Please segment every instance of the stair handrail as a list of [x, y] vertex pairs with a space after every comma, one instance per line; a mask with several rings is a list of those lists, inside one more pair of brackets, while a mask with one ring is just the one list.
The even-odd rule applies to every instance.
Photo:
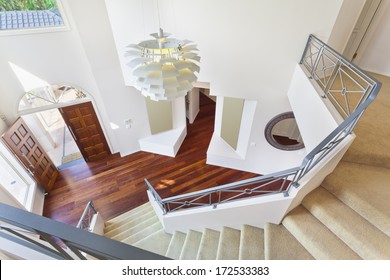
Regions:
[[[344, 119], [332, 132], [305, 156], [301, 164], [294, 168], [270, 174], [202, 190], [161, 199], [157, 192], [146, 179], [148, 191], [152, 192], [164, 214], [182, 209], [189, 206], [194, 207], [213, 206], [214, 209], [221, 203], [227, 201], [221, 201], [205, 203], [200, 203], [196, 201], [206, 197], [211, 197], [211, 194], [219, 193], [259, 182], [260, 183], [270, 180], [278, 180], [286, 178], [291, 178], [286, 189], [272, 192], [269, 194], [282, 193], [288, 197], [292, 187], [299, 187], [300, 181], [307, 174], [318, 164], [337, 146], [352, 133], [353, 129], [368, 106], [374, 101], [378, 94], [382, 84], [376, 79], [362, 70], [315, 36], [311, 34], [308, 39], [307, 43], [300, 62], [309, 72], [309, 78], [315, 81], [321, 87], [323, 98], [336, 98], [333, 94], [335, 82], [337, 77], [341, 72], [348, 73], [347, 71], [351, 71], [351, 75], [345, 75], [362, 88], [362, 81], [367, 84], [361, 98], [355, 107], [352, 111], [338, 108], [343, 106], [339, 101], [332, 103], [334, 107]], [[332, 66], [327, 65], [326, 59], [330, 59], [331, 63]], [[258, 192], [254, 196], [266, 195], [264, 193]], [[345, 95], [346, 91], [342, 83], [343, 88], [341, 93]], [[314, 45], [317, 52], [313, 53], [312, 45]], [[261, 189], [264, 185], [260, 185], [255, 189]], [[172, 204], [176, 204], [177, 207], [171, 208]], [[317, 72], [322, 71], [323, 76]], [[185, 200], [190, 198], [193, 200]], [[347, 99], [347, 106], [349, 106]]]
[[[161, 260], [169, 258], [114, 240], [75, 227], [14, 207], [0, 202], [0, 222], [3, 222], [7, 225], [0, 224], [0, 237], [31, 249], [42, 254], [49, 256], [56, 259], [78, 259], [83, 260], [87, 259], [85, 255], [86, 254], [97, 259], [114, 260]], [[38, 234], [42, 240], [46, 241], [50, 246], [38, 243], [29, 237], [19, 233], [14, 227], [16, 227], [31, 233]], [[11, 229], [8, 225], [13, 225]]]
[[79, 221], [76, 226], [78, 228], [89, 231], [92, 231], [91, 226], [92, 220], [94, 215], [98, 213], [95, 207], [94, 206], [93, 201], [89, 201], [86, 206], [81, 217], [80, 217]]
[[[342, 55], [314, 35], [310, 34], [302, 56], [300, 62], [309, 72], [309, 79], [314, 79], [321, 88], [323, 92], [322, 98], [323, 97], [331, 100], [334, 107], [343, 118], [345, 119], [360, 107], [369, 96], [375, 98], [379, 91], [382, 83], [354, 64]], [[336, 98], [334, 93], [339, 93], [344, 97], [349, 93], [357, 94], [361, 92], [361, 97], [353, 109], [350, 110], [347, 98], [344, 99], [345, 102], [345, 106]], [[353, 81], [359, 90], [348, 90], [343, 83], [343, 75]], [[342, 84], [342, 88], [338, 90], [333, 87], [337, 79], [338, 77]], [[379, 85], [378, 90], [372, 89], [377, 85]], [[366, 83], [366, 87], [360, 83]], [[359, 108], [364, 111], [365, 108]]]

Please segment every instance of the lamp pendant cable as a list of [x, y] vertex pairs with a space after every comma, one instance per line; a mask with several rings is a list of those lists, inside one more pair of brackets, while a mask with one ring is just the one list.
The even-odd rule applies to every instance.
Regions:
[[160, 11], [159, 0], [155, 0], [157, 1], [157, 7], [158, 21], [158, 27], [160, 31], [161, 29], [161, 24]]

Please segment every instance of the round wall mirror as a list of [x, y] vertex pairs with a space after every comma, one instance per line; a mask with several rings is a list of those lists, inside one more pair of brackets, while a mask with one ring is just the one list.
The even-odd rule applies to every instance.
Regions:
[[274, 147], [278, 149], [283, 150], [289, 151], [302, 149], [305, 147], [297, 124], [293, 112], [287, 112], [278, 115], [273, 118], [269, 122], [266, 126], [265, 131], [265, 137], [268, 142]]

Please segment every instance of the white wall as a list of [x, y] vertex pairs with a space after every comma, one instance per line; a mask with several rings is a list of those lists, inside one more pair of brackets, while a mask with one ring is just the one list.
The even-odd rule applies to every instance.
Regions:
[[[148, 34], [157, 30], [154, 2], [150, 0], [111, 0], [106, 2], [112, 26], [111, 30], [104, 0], [62, 0], [65, 11], [70, 23], [69, 31], [24, 35], [0, 36], [0, 70], [3, 79], [0, 85], [0, 112], [8, 117], [8, 123], [12, 123], [17, 117], [17, 105], [24, 91], [8, 63], [11, 62], [37, 76], [51, 84], [69, 84], [83, 89], [94, 97], [110, 145], [114, 151], [124, 155], [140, 150], [138, 140], [150, 136], [150, 131], [144, 98], [133, 88], [124, 86], [124, 79], [128, 84], [130, 71], [125, 65], [123, 54], [125, 46], [148, 38]], [[271, 108], [270, 103], [284, 107], [288, 104], [286, 93], [295, 63], [299, 60], [309, 33], [317, 34], [326, 41], [329, 37], [343, 0], [297, 0], [293, 1], [241, 0], [225, 1], [221, 0], [207, 1], [174, 0], [161, 2], [163, 27], [178, 38], [191, 39], [197, 43], [202, 57], [202, 65], [199, 80], [211, 83], [213, 95], [218, 95], [256, 99], [260, 101], [258, 109], [263, 111], [268, 119], [285, 109]], [[126, 130], [123, 120], [131, 118], [133, 122], [131, 128]], [[254, 127], [262, 127], [263, 119], [256, 119]], [[194, 15], [193, 20], [188, 20], [188, 12]]]
[[8, 127], [5, 121], [3, 121], [0, 117], [0, 135], [1, 135], [6, 131]]
[[195, 120], [196, 117], [199, 112], [199, 95], [200, 93], [199, 88], [195, 87], [187, 94], [186, 99], [186, 115], [188, 119], [190, 124], [192, 124]]
[[[173, 0], [171, 1], [160, 1], [161, 25], [168, 32], [173, 33], [176, 38], [194, 40], [198, 45], [202, 59], [199, 80], [210, 82], [213, 94], [234, 97], [257, 97], [261, 94], [271, 96], [285, 92], [295, 63], [299, 60], [309, 33], [314, 33], [326, 40], [328, 40], [343, 0], [322, 1], [318, 0], [274, 1], [260, 0], [233, 0], [229, 1], [217, 0]], [[131, 85], [131, 71], [126, 65], [127, 61], [123, 55], [126, 47], [129, 43], [137, 43], [143, 40], [151, 38], [149, 34], [157, 31], [156, 1], [148, 0], [111, 0], [106, 3], [126, 83]], [[189, 18], [189, 13], [195, 16]]]
[[318, 92], [315, 86], [316, 82], [307, 78], [308, 76], [305, 72], [303, 66], [297, 64], [288, 93], [289, 98], [300, 133], [308, 153], [310, 152], [335, 129], [338, 127], [338, 123], [330, 112], [327, 106], [325, 105], [324, 100], [317, 92]]
[[[2, 141], [0, 141], [0, 156], [7, 160], [2, 164], [7, 164], [7, 166], [0, 166], [4, 170], [11, 168], [9, 171], [11, 175], [16, 182], [15, 184], [10, 186], [16, 189], [14, 194], [10, 193], [11, 188], [0, 185], [0, 202], [32, 212], [41, 215], [43, 211], [44, 193], [43, 188], [39, 187], [33, 179], [27, 172], [25, 168], [19, 162], [10, 151]], [[19, 200], [14, 196], [19, 196]]]
[[344, 0], [342, 5], [338, 16], [333, 28], [329, 39], [327, 43], [334, 49], [340, 53], [344, 53], [343, 52], [348, 42], [348, 40], [351, 35], [355, 25], [366, 1], [367, 0]]
[[387, 76], [390, 76], [390, 58], [389, 54], [390, 46], [390, 1], [385, 1], [381, 4], [382, 7], [378, 14], [378, 16], [370, 29], [370, 30], [374, 30], [364, 39], [363, 45], [364, 49], [363, 53], [360, 58], [358, 65], [365, 70]]
[[[124, 85], [119, 63], [105, 6], [104, 0], [85, 0], [81, 1], [73, 0], [68, 0], [85, 52], [86, 57], [90, 66], [100, 93], [100, 97], [109, 115], [110, 121], [118, 127], [114, 131], [118, 143], [117, 147], [121, 155], [126, 155], [139, 150], [138, 139], [150, 135], [150, 130], [144, 97], [135, 89]], [[132, 119], [131, 128], [127, 129], [124, 123], [124, 119]]]
[[[25, 91], [10, 67], [10, 62], [28, 71], [51, 84], [64, 84], [73, 85], [86, 91], [94, 98], [103, 127], [113, 152], [120, 152], [124, 155], [139, 150], [138, 138], [150, 134], [147, 119], [145, 101], [136, 91], [124, 86], [119, 63], [116, 53], [107, 16], [105, 12], [104, 0], [88, 1], [62, 0], [62, 2], [67, 16], [70, 22], [70, 30], [58, 32], [38, 33], [27, 35], [0, 36], [0, 71], [2, 78], [0, 85], [0, 112], [8, 117], [8, 125], [16, 120], [18, 103]], [[123, 121], [128, 118], [133, 119], [132, 129], [126, 129]]]

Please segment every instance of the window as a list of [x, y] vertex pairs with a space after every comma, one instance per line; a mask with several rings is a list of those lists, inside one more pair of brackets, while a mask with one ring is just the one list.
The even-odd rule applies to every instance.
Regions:
[[63, 86], [53, 85], [51, 86], [42, 87], [31, 90], [24, 95], [19, 104], [19, 112], [23, 112], [25, 110], [29, 110], [39, 108], [51, 108], [50, 105], [69, 103], [82, 99], [89, 100], [88, 96], [81, 90], [71, 86]]
[[20, 30], [50, 28], [63, 27], [65, 23], [58, 4], [56, 0], [0, 0], [0, 31], [11, 30]]

